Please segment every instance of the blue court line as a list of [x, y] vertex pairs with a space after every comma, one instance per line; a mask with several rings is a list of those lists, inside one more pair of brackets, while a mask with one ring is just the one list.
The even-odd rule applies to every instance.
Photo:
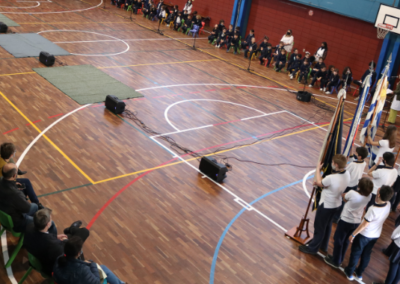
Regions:
[[[237, 215], [232, 219], [225, 229], [221, 236], [215, 249], [210, 272], [210, 279], [209, 283], [214, 284], [214, 278], [216, 263], [218, 258], [218, 254], [223, 241], [230, 228], [233, 224], [246, 210], [246, 208], [243, 208], [243, 209], [239, 211]], [[256, 199], [248, 204], [252, 205], [264, 198], [270, 195], [279, 191], [297, 184], [303, 181], [303, 179], [302, 179], [295, 182], [291, 183], [279, 188], [269, 192]], [[307, 180], [312, 178], [315, 176], [314, 175], [307, 177]]]

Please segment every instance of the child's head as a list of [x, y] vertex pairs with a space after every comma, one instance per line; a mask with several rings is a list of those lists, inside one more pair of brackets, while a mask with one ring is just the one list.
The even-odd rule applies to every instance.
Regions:
[[357, 158], [359, 160], [364, 160], [368, 155], [368, 150], [364, 147], [361, 146], [356, 148]]
[[190, 15], [188, 15], [188, 19], [191, 19], [193, 17]]
[[396, 126], [392, 125], [391, 125], [387, 127], [384, 135], [382, 139], [386, 139], [389, 140], [389, 146], [390, 148], [394, 148], [396, 144], [397, 128]]
[[324, 65], [321, 69], [321, 71], [325, 72], [326, 71], [326, 67]]
[[178, 5], [174, 5], [174, 9], [177, 10], [178, 9]]
[[240, 27], [238, 25], [235, 29], [236, 31], [240, 31]]
[[344, 169], [346, 165], [347, 161], [346, 157], [344, 155], [340, 154], [337, 154], [333, 157], [332, 162], [332, 169], [335, 170]]
[[305, 54], [305, 58], [309, 58], [310, 56], [310, 52], [307, 51]]
[[294, 54], [298, 54], [298, 49], [296, 47], [293, 52]]
[[250, 31], [250, 35], [253, 35], [254, 33], [254, 29], [251, 29]]
[[369, 63], [369, 67], [372, 67], [374, 70], [376, 65], [375, 63], [376, 62], [372, 61]]
[[385, 152], [383, 155], [383, 163], [387, 165], [388, 166], [393, 167], [395, 163], [395, 157], [393, 153], [389, 152]]
[[360, 195], [368, 197], [372, 192], [373, 188], [373, 183], [369, 178], [365, 177], [364, 177], [360, 179], [358, 185], [359, 190], [358, 191]]
[[282, 55], [286, 54], [286, 50], [284, 49], [283, 49], [280, 51]]
[[199, 15], [197, 15], [196, 18], [197, 20], [201, 20], [201, 16]]
[[183, 11], [184, 14], [188, 14], [188, 11], [186, 10]]
[[323, 58], [319, 58], [319, 63], [323, 63]]
[[392, 187], [385, 185], [378, 190], [377, 197], [378, 198], [382, 201], [389, 201], [392, 197], [394, 193]]
[[279, 47], [283, 47], [284, 45], [285, 44], [281, 41], [280, 43], [279, 41]]
[[267, 43], [269, 39], [266, 35], [264, 38], [264, 43]]
[[234, 36], [235, 40], [236, 39], [238, 38], [238, 34], [235, 33]]
[[308, 60], [304, 60], [303, 65], [308, 65], [309, 64]]
[[178, 13], [179, 18], [182, 14], [181, 12], [178, 12]]
[[230, 24], [229, 26], [229, 30], [233, 30], [233, 25]]
[[222, 26], [224, 26], [224, 20], [220, 20], [220, 23], [218, 23]]
[[338, 75], [339, 71], [336, 67], [333, 71], [333, 73], [335, 76]]
[[256, 41], [255, 37], [254, 36], [251, 40], [252, 43], [255, 43]]
[[351, 70], [350, 67], [345, 67], [343, 73], [344, 74], [351, 74]]
[[14, 154], [16, 150], [16, 149], [13, 143], [3, 143], [0, 147], [1, 158], [5, 160], [10, 159]]
[[224, 34], [226, 32], [226, 28], [224, 26], [223, 31]]
[[300, 54], [296, 54], [297, 61], [298, 59], [299, 61], [302, 57], [302, 55]]
[[218, 28], [218, 24], [214, 24], [216, 25], [213, 27]]

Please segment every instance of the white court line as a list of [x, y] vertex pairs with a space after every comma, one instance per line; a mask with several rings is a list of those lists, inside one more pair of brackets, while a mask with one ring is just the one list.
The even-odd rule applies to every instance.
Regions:
[[209, 85], [218, 86], [224, 86], [245, 87], [254, 88], [265, 89], [284, 90], [288, 90], [284, 88], [266, 87], [249, 85], [235, 84], [210, 83], [201, 83], [197, 84], [187, 84], [167, 85], [154, 87], [144, 88], [136, 90], [134, 90], [138, 92], [142, 91], [158, 89], [163, 88], [179, 87], [192, 86], [205, 86]]
[[[35, 8], [40, 6], [40, 3], [36, 1], [28, 1], [31, 2], [35, 2], [38, 4], [35, 6], [30, 6], [22, 7], [6, 6], [0, 6], [0, 8], [15, 9], [22, 9]], [[5, 12], [0, 12], [3, 13]], [[26, 2], [28, 2], [27, 0]]]
[[[154, 39], [121, 39], [121, 40], [126, 41], [169, 41], [178, 39], [181, 40], [193, 40], [190, 38], [176, 38], [172, 39], [168, 38], [158, 38]], [[105, 42], [120, 41], [120, 38], [119, 40], [98, 40], [80, 41], [72, 41], [56, 42], [52, 42], [56, 44], [62, 43], [60, 44], [69, 43], [88, 43], [101, 42]], [[196, 40], [204, 40], [208, 38], [206, 38], [199, 38]]]
[[69, 53], [73, 55], [86, 56], [113, 56], [122, 54], [127, 52], [130, 48], [129, 44], [123, 40], [117, 38], [113, 36], [108, 35], [90, 31], [74, 30], [44, 30], [46, 31], [41, 31], [36, 34], [38, 34], [52, 32], [78, 32], [89, 33], [103, 36], [112, 38], [125, 44], [127, 47], [124, 51], [116, 53], [102, 54], [87, 54], [71, 53]]
[[263, 114], [263, 115], [267, 115], [267, 114], [261, 111], [251, 107], [240, 104], [227, 101], [218, 100], [210, 99], [194, 99], [190, 100], [185, 100], [176, 102], [168, 106], [164, 113], [164, 116], [169, 125], [177, 131], [181, 131], [171, 123], [168, 117], [168, 113], [171, 108], [176, 105], [179, 104], [187, 102], [198, 101], [209, 101], [218, 102], [235, 105], [250, 109]]
[[[86, 11], [97, 8], [98, 7], [102, 5], [104, 0], [101, 0], [99, 4], [88, 8], [83, 9], [71, 10], [62, 11], [46, 12], [8, 12], [0, 11], [1, 14], [57, 14], [64, 13], [81, 12]], [[49, 1], [47, 2], [51, 2], [53, 1]], [[44, 0], [43, 2], [45, 2]]]
[[[83, 106], [82, 106], [66, 114], [51, 124], [36, 137], [28, 146], [21, 155], [16, 163], [17, 166], [19, 167], [26, 155], [29, 151], [42, 136], [54, 126], [61, 121], [76, 112], [92, 104], [88, 104]], [[3, 255], [4, 263], [7, 263], [9, 259], [8, 248], [7, 242], [6, 231], [5, 231], [1, 237], [2, 251]], [[10, 266], [7, 270], [7, 274], [12, 284], [17, 284], [17, 282], [13, 274], [12, 267]]]

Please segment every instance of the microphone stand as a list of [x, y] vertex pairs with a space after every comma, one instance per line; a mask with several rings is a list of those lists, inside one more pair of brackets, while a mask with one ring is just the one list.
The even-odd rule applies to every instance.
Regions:
[[196, 33], [195, 31], [194, 36], [193, 46], [192, 49], [195, 50], [196, 50], [195, 44], [196, 42]]
[[[104, 4], [103, 9], [107, 9], [106, 6], [106, 1], [108, 0], [103, 0], [104, 2], [103, 1]], [[116, 1], [117, 1], [118, 0], [116, 0]]]
[[[249, 61], [248, 68], [246, 70], [242, 68], [239, 69], [242, 69], [250, 73], [252, 73], [250, 72], [254, 70], [250, 69], [251, 63], [252, 54], [250, 53], [253, 52], [255, 53], [253, 54], [257, 54], [257, 50], [253, 51], [253, 50], [250, 52], [249, 50]], [[262, 39], [257, 42], [256, 43], [256, 44], [259, 43], [259, 42], [264, 40], [264, 38]]]
[[161, 35], [164, 35], [160, 29], [160, 27], [162, 19], [159, 19], [159, 23], [158, 28], [156, 32]]

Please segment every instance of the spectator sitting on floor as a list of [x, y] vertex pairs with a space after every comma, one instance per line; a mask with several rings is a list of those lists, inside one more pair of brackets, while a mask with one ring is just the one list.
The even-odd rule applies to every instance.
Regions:
[[67, 240], [73, 236], [77, 236], [81, 238], [83, 242], [89, 237], [89, 231], [85, 228], [78, 228], [82, 225], [82, 221], [76, 221], [68, 228], [64, 230], [64, 234], [57, 235], [57, 230], [55, 225], [52, 221], [51, 213], [50, 209], [45, 208], [35, 212], [33, 219], [33, 223], [29, 224], [26, 229], [24, 239], [24, 246], [28, 252], [38, 259], [42, 266], [42, 271], [47, 275], [52, 275], [53, 271], [53, 267], [58, 257], [62, 255], [64, 251], [64, 246]]
[[83, 243], [81, 238], [74, 236], [65, 243], [64, 250], [64, 254], [58, 258], [53, 268], [54, 272], [53, 276], [57, 284], [96, 284], [103, 283], [104, 279], [110, 284], [126, 284], [120, 280], [104, 265], [99, 265], [92, 261], [84, 260], [86, 261], [78, 260], [81, 254]]

